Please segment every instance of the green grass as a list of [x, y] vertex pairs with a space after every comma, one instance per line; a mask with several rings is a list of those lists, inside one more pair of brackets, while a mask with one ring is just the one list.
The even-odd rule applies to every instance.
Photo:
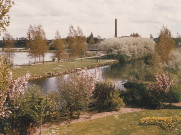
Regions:
[[16, 67], [12, 69], [14, 79], [15, 78], [25, 75], [29, 70], [31, 76], [37, 76], [44, 75], [48, 73], [64, 72], [65, 71], [71, 70], [77, 68], [84, 68], [90, 66], [95, 66], [99, 64], [106, 63], [111, 61], [113, 60], [103, 59], [98, 64], [96, 59], [84, 59], [81, 61], [82, 60], [70, 61], [66, 61], [59, 63], [51, 63], [39, 64], [30, 66], [26, 66]]
[[181, 116], [181, 110], [179, 109], [166, 109], [164, 110], [150, 110], [139, 112], [125, 114], [121, 114], [117, 116], [110, 116], [85, 122], [71, 124], [54, 128], [52, 128], [44, 132], [43, 133], [43, 134], [48, 135], [56, 134], [57, 135], [181, 135], [181, 124], [176, 127], [173, 131], [169, 132], [164, 130], [158, 126], [142, 126], [138, 124], [140, 119], [145, 117], [152, 116], [161, 116], [159, 117], [168, 116]]

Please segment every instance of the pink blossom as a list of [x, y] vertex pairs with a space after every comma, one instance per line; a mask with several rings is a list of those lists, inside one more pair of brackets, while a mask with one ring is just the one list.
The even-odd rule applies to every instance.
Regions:
[[168, 93], [168, 92], [173, 81], [172, 79], [171, 81], [171, 78], [167, 76], [167, 75], [163, 73], [164, 74], [158, 75], [159, 74], [155, 75], [157, 82], [156, 83], [152, 83], [148, 85], [148, 89], [153, 90], [162, 90], [166, 93]]
[[10, 71], [6, 63], [6, 62], [3, 61], [1, 57], [0, 58], [0, 118], [2, 118], [9, 117], [9, 116], [14, 110], [18, 109], [19, 105], [19, 102], [18, 104], [17, 100], [24, 92], [27, 86], [28, 81], [30, 77], [30, 75], [28, 72], [25, 76], [17, 78], [16, 80], [13, 80], [12, 76], [12, 72], [10, 72]]

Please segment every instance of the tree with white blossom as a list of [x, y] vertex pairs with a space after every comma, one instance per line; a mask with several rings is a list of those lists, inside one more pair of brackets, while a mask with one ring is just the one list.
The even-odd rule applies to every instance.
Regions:
[[153, 54], [155, 49], [155, 41], [154, 43], [153, 39], [148, 38], [144, 38], [138, 37], [137, 38], [133, 37], [124, 37], [122, 38], [111, 38], [103, 40], [99, 45], [99, 48], [104, 51], [108, 52], [108, 51], [112, 50], [112, 54], [113, 54], [117, 55], [118, 53], [122, 55], [124, 55], [130, 58], [131, 59], [136, 59], [140, 58]]

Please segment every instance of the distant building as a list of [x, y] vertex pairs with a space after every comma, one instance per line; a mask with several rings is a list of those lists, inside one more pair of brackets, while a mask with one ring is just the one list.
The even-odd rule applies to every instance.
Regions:
[[129, 37], [131, 36], [122, 36], [119, 38]]

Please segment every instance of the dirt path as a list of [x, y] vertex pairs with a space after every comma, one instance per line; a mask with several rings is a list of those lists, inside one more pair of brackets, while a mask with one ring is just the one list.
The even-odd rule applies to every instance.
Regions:
[[[48, 130], [50, 128], [54, 128], [59, 126], [63, 126], [63, 125], [75, 123], [87, 121], [92, 120], [99, 118], [101, 118], [112, 115], [121, 114], [135, 112], [137, 112], [142, 111], [147, 109], [133, 108], [123, 108], [119, 111], [105, 112], [101, 113], [97, 113], [92, 115], [88, 114], [80, 115], [80, 118], [78, 119], [69, 120], [61, 123], [55, 124], [50, 123], [48, 124], [44, 124], [42, 127], [42, 132]], [[37, 132], [32, 135], [39, 135], [40, 133], [40, 128], [36, 129]]]
[[[171, 105], [177, 107], [181, 108], [181, 102], [177, 103], [171, 103]], [[163, 103], [166, 105], [170, 105], [170, 103]]]
[[181, 102], [177, 103], [173, 103], [171, 104], [177, 107], [181, 107]]

